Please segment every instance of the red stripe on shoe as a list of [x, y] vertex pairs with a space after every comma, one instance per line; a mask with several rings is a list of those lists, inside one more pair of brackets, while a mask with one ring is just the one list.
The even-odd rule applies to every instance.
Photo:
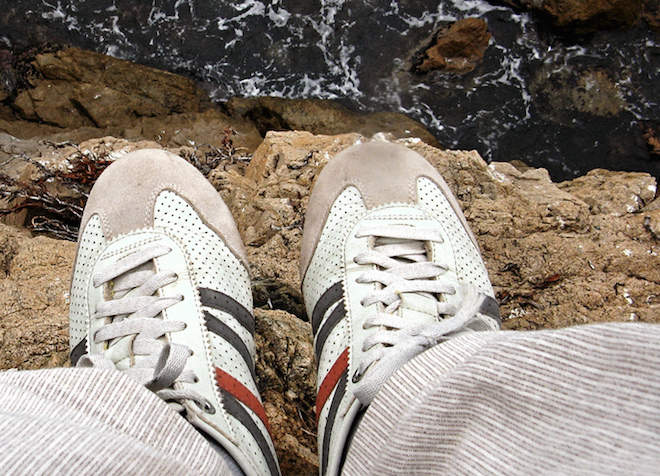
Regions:
[[316, 401], [316, 418], [318, 422], [321, 411], [328, 398], [329, 398], [335, 388], [341, 377], [343, 372], [348, 368], [348, 354], [349, 350], [347, 347], [341, 354], [331, 368], [319, 388]]
[[265, 425], [270, 434], [271, 430], [265, 410], [259, 399], [245, 386], [238, 380], [229, 374], [217, 367], [215, 369], [215, 376], [218, 386], [233, 396], [255, 413]]

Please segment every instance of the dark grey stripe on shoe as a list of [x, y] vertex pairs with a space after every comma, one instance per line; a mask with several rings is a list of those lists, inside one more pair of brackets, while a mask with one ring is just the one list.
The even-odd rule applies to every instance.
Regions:
[[348, 368], [342, 374], [337, 384], [335, 393], [333, 397], [326, 422], [327, 422], [324, 432], [322, 446], [322, 453], [320, 473], [322, 476], [326, 474], [329, 456], [330, 440], [336, 416], [342, 399], [343, 399], [346, 389], [347, 384]]
[[246, 428], [255, 439], [265, 458], [271, 474], [276, 475], [280, 474], [278, 465], [269, 445], [260, 428], [251, 417], [248, 412], [238, 400], [224, 389], [220, 388], [222, 396], [223, 405], [226, 411], [246, 427]]
[[497, 300], [489, 296], [481, 294], [484, 298], [478, 312], [494, 319], [498, 322], [501, 323], [500, 309]]
[[244, 341], [228, 326], [209, 312], [205, 311], [204, 316], [208, 330], [226, 341], [235, 348], [247, 363], [253, 378], [256, 382], [255, 366], [253, 358]]
[[231, 297], [218, 291], [206, 288], [200, 288], [199, 290], [201, 305], [229, 313], [244, 327], [253, 335], [255, 331], [255, 323], [252, 314], [243, 306]]
[[324, 344], [331, 332], [346, 314], [343, 299], [342, 299], [324, 322], [319, 331], [315, 341], [315, 352], [318, 360]]
[[314, 334], [317, 332], [323, 318], [329, 308], [336, 302], [343, 297], [343, 290], [342, 283], [338, 282], [331, 286], [319, 299], [314, 308], [311, 318], [311, 322]]
[[71, 366], [75, 366], [80, 358], [87, 353], [87, 340], [88, 339], [84, 338], [70, 351]]

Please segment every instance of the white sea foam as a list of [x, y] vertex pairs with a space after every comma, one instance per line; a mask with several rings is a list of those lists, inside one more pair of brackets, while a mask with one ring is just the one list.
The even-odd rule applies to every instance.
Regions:
[[276, 11], [272, 6], [268, 6], [268, 17], [273, 23], [276, 27], [284, 27], [288, 21], [291, 17], [291, 13], [284, 9], [279, 6]]
[[77, 18], [70, 13], [77, 11], [75, 5], [63, 6], [59, 0], [56, 5], [52, 5], [44, 0], [42, 2], [44, 6], [52, 8], [50, 11], [42, 12], [42, 18], [49, 20], [59, 20], [66, 25], [68, 30], [79, 30], [79, 26]]

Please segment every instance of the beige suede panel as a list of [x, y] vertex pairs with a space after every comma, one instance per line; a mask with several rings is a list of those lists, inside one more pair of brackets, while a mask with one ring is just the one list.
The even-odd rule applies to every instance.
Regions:
[[353, 145], [330, 160], [317, 178], [311, 194], [305, 218], [305, 225], [301, 249], [300, 268], [301, 278], [304, 278], [329, 212], [334, 202], [344, 189], [352, 185], [358, 189], [368, 209], [392, 203], [417, 203], [417, 179], [425, 177], [437, 184], [448, 198], [476, 246], [476, 241], [463, 215], [459, 205], [443, 178], [427, 160], [417, 153], [405, 147], [395, 144], [379, 141]]
[[247, 268], [247, 259], [242, 241], [230, 212], [218, 193], [214, 188], [196, 168], [178, 156], [167, 151], [147, 149], [131, 153], [119, 159], [109, 166], [97, 181], [88, 200], [83, 216], [80, 230], [82, 231], [89, 220], [95, 214], [99, 215], [106, 239], [111, 240], [131, 231], [153, 226], [154, 208], [156, 200], [160, 193], [166, 190], [174, 191], [192, 205], [204, 222], [219, 235], [231, 250], [243, 263]]

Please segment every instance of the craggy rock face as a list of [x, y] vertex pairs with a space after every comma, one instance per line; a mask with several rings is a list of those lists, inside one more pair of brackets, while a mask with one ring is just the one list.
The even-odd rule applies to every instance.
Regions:
[[259, 146], [267, 130], [303, 130], [323, 134], [355, 132], [370, 136], [379, 132], [391, 133], [396, 137], [419, 137], [432, 145], [439, 145], [433, 135], [420, 123], [400, 113], [388, 112], [369, 114], [355, 113], [334, 102], [313, 99], [287, 100], [279, 98], [234, 98], [223, 108], [211, 103], [206, 93], [191, 80], [182, 76], [93, 52], [71, 47], [37, 54], [34, 60], [21, 66], [31, 69], [20, 88], [12, 86], [16, 72], [11, 66], [7, 50], [0, 49], [0, 131], [22, 138], [64, 133], [62, 140], [82, 141], [95, 137], [112, 136], [133, 139], [147, 139], [168, 147], [187, 146], [227, 146], [243, 154], [251, 154]]
[[[442, 151], [416, 139], [400, 139], [401, 143], [421, 153], [442, 173], [461, 204], [480, 245], [501, 306], [505, 329], [530, 330], [609, 321], [660, 322], [660, 203], [656, 199], [656, 180], [648, 174], [595, 170], [585, 176], [556, 185], [544, 170], [506, 163], [486, 164], [476, 152]], [[302, 132], [270, 132], [248, 161], [228, 155], [217, 162], [207, 176], [231, 208], [247, 248], [252, 273], [257, 333], [257, 376], [285, 475], [312, 475], [318, 472], [314, 421], [315, 371], [311, 332], [302, 301], [298, 271], [301, 236], [309, 194], [318, 173], [334, 154], [366, 138], [356, 134], [325, 136]], [[76, 244], [42, 236], [33, 238], [24, 230], [0, 224], [0, 308], [4, 309], [0, 325], [0, 369], [29, 369], [65, 365], [68, 351], [68, 288]], [[81, 150], [112, 159], [136, 148], [157, 147], [155, 143], [137, 143], [113, 138], [95, 139], [73, 146], [61, 146], [0, 136], [0, 150], [11, 150], [17, 155], [24, 154], [50, 168], [64, 167]], [[32, 176], [25, 159], [16, 159], [0, 170], [16, 178]], [[199, 149], [182, 147], [170, 150], [200, 164]], [[65, 189], [52, 186], [53, 193]]]
[[37, 120], [62, 127], [75, 127], [88, 126], [103, 127], [122, 124], [142, 116], [149, 117], [175, 112], [198, 112], [206, 94], [197, 88], [194, 82], [180, 76], [75, 48], [68, 48], [57, 52], [38, 55], [33, 63], [41, 79], [37, 80], [34, 88], [18, 94], [13, 104], [20, 117], [27, 120]]

